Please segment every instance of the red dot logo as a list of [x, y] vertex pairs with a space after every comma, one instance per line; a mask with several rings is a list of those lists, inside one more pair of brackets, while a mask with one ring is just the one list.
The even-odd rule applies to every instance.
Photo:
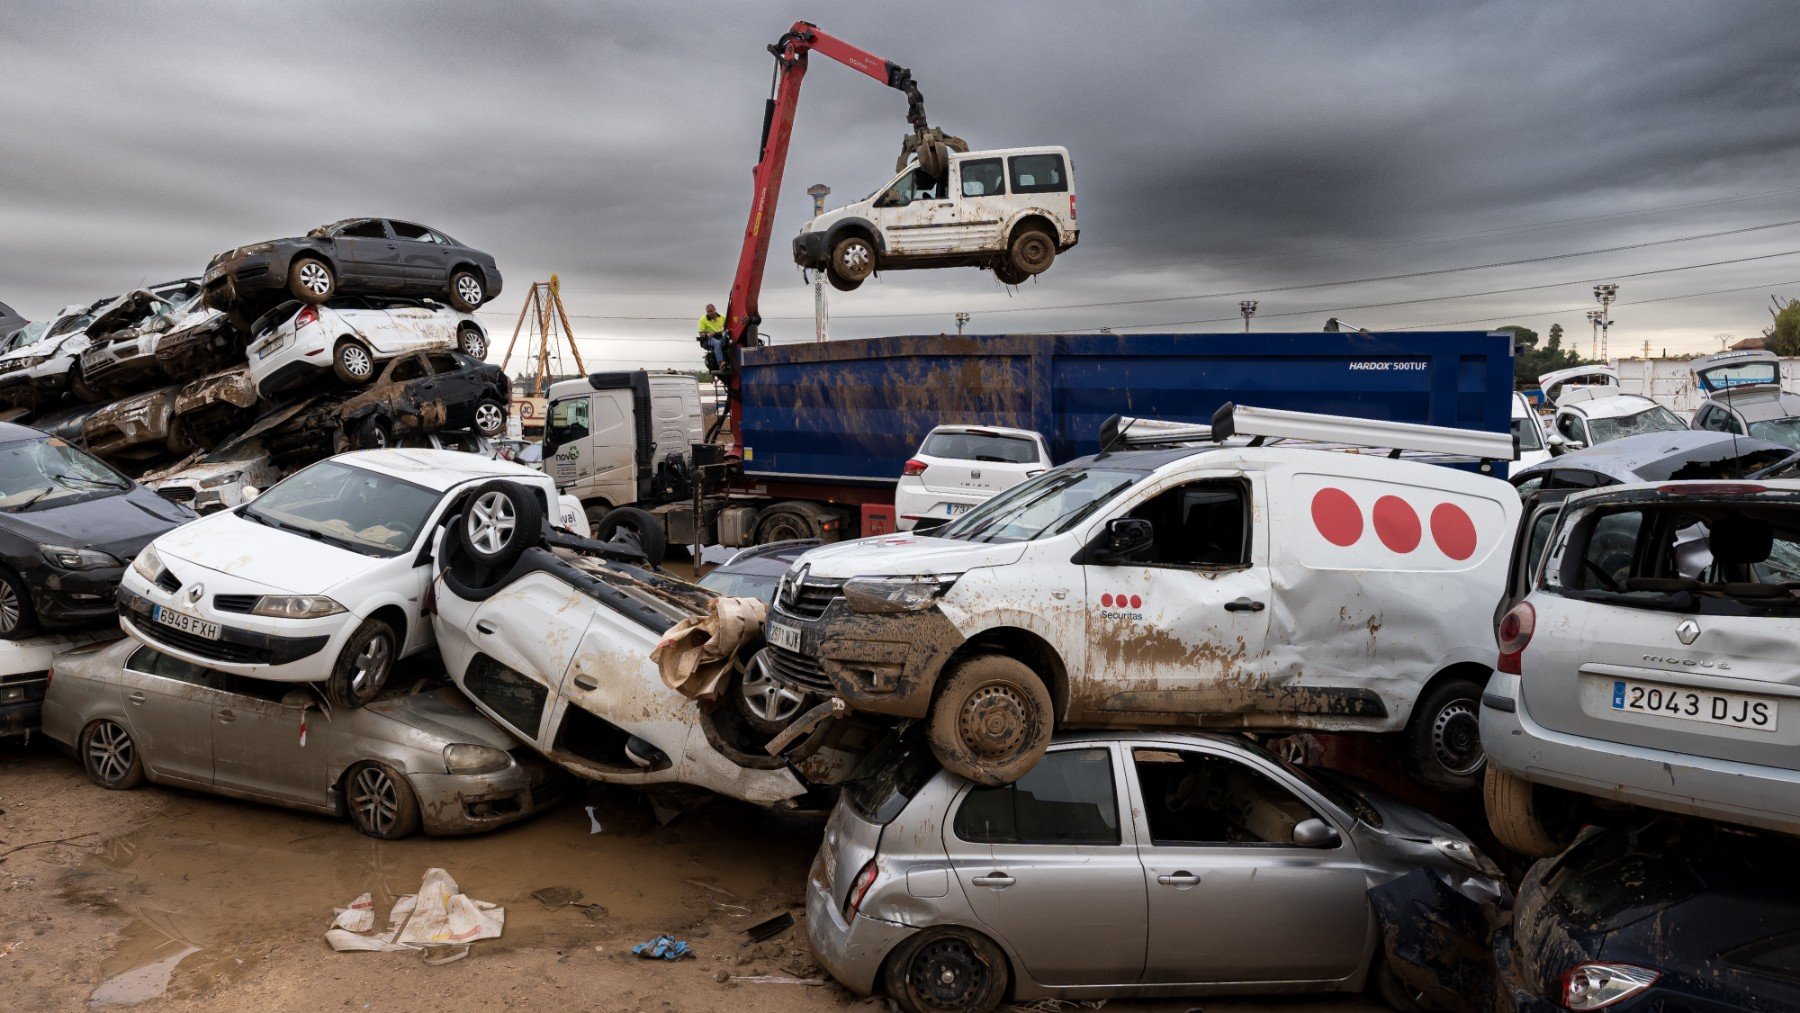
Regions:
[[1410, 504], [1400, 497], [1388, 495], [1378, 499], [1372, 511], [1373, 525], [1380, 540], [1389, 549], [1398, 554], [1410, 553], [1420, 544], [1422, 531], [1419, 516]]
[[1136, 595], [1132, 595], [1129, 600], [1131, 608], [1139, 608], [1142, 604], [1142, 600], [1140, 596]]
[[1363, 520], [1360, 509], [1348, 494], [1338, 488], [1325, 488], [1315, 493], [1311, 505], [1312, 518], [1316, 529], [1328, 542], [1341, 547], [1348, 547], [1358, 541], [1363, 531]]
[[1430, 525], [1434, 541], [1445, 555], [1456, 560], [1465, 560], [1473, 556], [1477, 543], [1477, 534], [1472, 520], [1466, 511], [1454, 504], [1444, 503], [1434, 508], [1430, 516]]
[[1113, 596], [1110, 594], [1103, 594], [1100, 600], [1100, 604], [1104, 607], [1111, 607], [1113, 604]]

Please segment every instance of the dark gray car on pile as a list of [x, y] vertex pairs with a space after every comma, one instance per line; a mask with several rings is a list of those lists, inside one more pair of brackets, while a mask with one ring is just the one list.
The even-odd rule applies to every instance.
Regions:
[[302, 236], [253, 243], [214, 256], [203, 277], [207, 304], [222, 310], [235, 310], [247, 321], [288, 296], [310, 303], [321, 303], [335, 295], [394, 293], [442, 297], [461, 310], [472, 311], [501, 292], [502, 279], [493, 257], [422, 225], [382, 218], [352, 218], [321, 226]]

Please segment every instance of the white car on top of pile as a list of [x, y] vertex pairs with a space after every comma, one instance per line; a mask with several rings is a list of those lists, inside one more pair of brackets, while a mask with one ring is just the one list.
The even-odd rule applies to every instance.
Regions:
[[484, 359], [488, 346], [487, 333], [475, 315], [427, 301], [381, 296], [345, 296], [312, 306], [290, 301], [262, 316], [251, 328], [256, 337], [247, 349], [250, 374], [258, 391], [266, 398], [301, 385], [331, 371], [341, 383], [354, 386], [370, 383], [384, 363], [412, 351], [452, 347], [478, 360]]
[[1624, 437], [1644, 433], [1688, 429], [1687, 425], [1670, 410], [1649, 397], [1622, 392], [1616, 370], [1609, 366], [1579, 366], [1542, 375], [1538, 380], [1547, 401], [1556, 408], [1547, 440], [1552, 454], [1589, 447]]
[[896, 528], [907, 532], [921, 521], [946, 521], [1030, 478], [1041, 474], [1052, 466], [1049, 452], [1041, 435], [1029, 430], [983, 426], [938, 425], [925, 437], [916, 453], [905, 464], [895, 492]]
[[119, 589], [121, 626], [132, 637], [188, 662], [228, 673], [276, 681], [321, 682], [333, 704], [357, 707], [378, 696], [395, 661], [432, 645], [432, 631], [420, 612], [433, 576], [435, 535], [453, 515], [483, 508], [482, 491], [510, 483], [530, 490], [546, 512], [555, 504], [561, 518], [581, 517], [580, 505], [563, 503], [548, 476], [512, 464], [454, 451], [393, 449], [342, 454], [302, 469], [243, 506], [210, 515], [157, 538], [136, 557]]

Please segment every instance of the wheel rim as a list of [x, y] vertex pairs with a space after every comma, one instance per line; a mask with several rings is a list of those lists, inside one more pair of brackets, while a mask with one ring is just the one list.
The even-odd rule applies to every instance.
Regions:
[[325, 266], [315, 261], [309, 261], [302, 264], [299, 270], [299, 280], [302, 288], [315, 296], [324, 296], [330, 291], [331, 283], [330, 272]]
[[479, 496], [471, 508], [468, 527], [471, 542], [482, 552], [492, 554], [500, 552], [508, 543], [517, 524], [517, 516], [510, 498], [502, 492], [494, 491]]
[[873, 250], [865, 243], [858, 241], [846, 244], [838, 252], [837, 262], [839, 273], [853, 280], [860, 280], [867, 277], [873, 271]]
[[372, 370], [372, 361], [368, 352], [358, 345], [347, 345], [341, 356], [341, 360], [347, 373], [358, 378], [368, 377]]
[[482, 292], [481, 284], [471, 275], [466, 274], [459, 276], [457, 283], [457, 291], [460, 298], [471, 305], [477, 305], [481, 302]]
[[1480, 746], [1478, 714], [1472, 701], [1457, 698], [1440, 710], [1433, 722], [1431, 744], [1433, 755], [1437, 763], [1450, 773], [1457, 776], [1467, 776], [1479, 770], [1486, 757]]
[[359, 824], [381, 835], [391, 831], [399, 816], [399, 794], [393, 778], [383, 769], [371, 766], [360, 769], [353, 779], [351, 805]]
[[477, 407], [475, 418], [477, 427], [485, 433], [497, 432], [503, 424], [503, 417], [498, 406], [490, 404], [483, 404]]
[[465, 332], [464, 343], [464, 352], [474, 358], [480, 359], [485, 358], [486, 347], [484, 338], [476, 331], [470, 330]]
[[804, 530], [800, 523], [784, 515], [779, 515], [767, 523], [759, 532], [758, 542], [763, 543], [801, 539], [810, 537], [810, 532]]
[[766, 662], [759, 656], [746, 673], [741, 686], [741, 695], [747, 709], [760, 720], [772, 723], [785, 723], [796, 715], [805, 701], [805, 695], [782, 684], [769, 674]]
[[392, 651], [386, 634], [379, 633], [372, 637], [353, 661], [353, 670], [350, 686], [353, 693], [359, 697], [371, 692], [381, 684], [391, 661]]
[[1019, 257], [1020, 265], [1028, 270], [1037, 270], [1048, 265], [1052, 253], [1052, 249], [1047, 238], [1040, 233], [1033, 233], [1021, 242], [1019, 248]]
[[985, 989], [987, 970], [967, 944], [960, 940], [949, 937], [926, 944], [913, 960], [907, 982], [915, 998], [930, 1008], [948, 1010], [964, 1010], [970, 999]]
[[1031, 705], [1017, 687], [1003, 683], [990, 683], [979, 687], [966, 699], [959, 712], [959, 732], [964, 744], [972, 751], [984, 757], [1004, 756], [1016, 752], [1024, 740], [1030, 720]]
[[0, 632], [10, 633], [17, 628], [22, 617], [22, 608], [20, 598], [10, 581], [0, 580]]
[[90, 772], [104, 782], [110, 784], [120, 782], [131, 768], [134, 757], [134, 748], [129, 736], [123, 728], [111, 722], [101, 722], [90, 736], [86, 756]]

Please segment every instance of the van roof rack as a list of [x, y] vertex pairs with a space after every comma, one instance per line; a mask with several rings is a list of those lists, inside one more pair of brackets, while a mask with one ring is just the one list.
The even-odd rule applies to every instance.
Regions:
[[1512, 434], [1246, 406], [1227, 402], [1214, 413], [1210, 426], [1113, 415], [1101, 427], [1101, 446], [1138, 448], [1219, 443], [1247, 436], [1249, 446], [1260, 446], [1270, 440], [1302, 441], [1323, 448], [1387, 449], [1393, 458], [1408, 452], [1490, 461], [1516, 461], [1519, 450]]

